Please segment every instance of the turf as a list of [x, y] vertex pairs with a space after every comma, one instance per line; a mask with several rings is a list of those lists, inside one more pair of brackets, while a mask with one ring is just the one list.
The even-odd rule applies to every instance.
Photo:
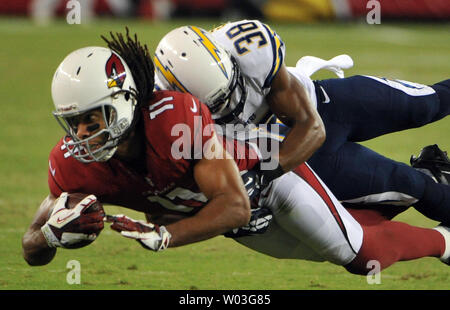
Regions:
[[[450, 289], [449, 268], [434, 258], [425, 258], [414, 261], [399, 263], [381, 272], [381, 284], [369, 285], [365, 277], [348, 274], [343, 268], [331, 264], [289, 260], [278, 260], [249, 250], [229, 239], [222, 237], [156, 254], [144, 250], [135, 242], [122, 238], [107, 227], [92, 245], [78, 250], [58, 250], [58, 255], [49, 265], [41, 267], [29, 267], [22, 258], [21, 238], [32, 219], [35, 211], [47, 193], [47, 155], [63, 133], [51, 115], [52, 108], [50, 85], [54, 71], [66, 54], [80, 47], [104, 44], [98, 37], [111, 31], [122, 31], [127, 24], [153, 50], [162, 34], [179, 25], [194, 24], [209, 28], [219, 25], [219, 20], [177, 20], [169, 22], [147, 22], [136, 20], [100, 20], [89, 25], [68, 25], [62, 21], [54, 23], [47, 27], [37, 26], [24, 19], [0, 19], [0, 92], [1, 96], [0, 135], [0, 289], [9, 290], [65, 289], [164, 290], [204, 289], [333, 290], [339, 289], [366, 290], [381, 290]], [[272, 28], [280, 34], [287, 46], [286, 64], [293, 65], [303, 54], [327, 58], [343, 53], [351, 55], [355, 62], [355, 67], [347, 71], [346, 75], [367, 74], [404, 79], [429, 84], [448, 78], [450, 45], [448, 24], [393, 24], [369, 25], [357, 23], [337, 24], [332, 23], [303, 25], [287, 24], [271, 24]], [[364, 144], [396, 160], [407, 162], [411, 154], [417, 154], [424, 145], [436, 143], [445, 149], [449, 149], [450, 118], [422, 128], [380, 137]], [[395, 219], [425, 227], [437, 225], [411, 209]], [[68, 270], [67, 263], [71, 260], [78, 260], [81, 265], [81, 285], [69, 285], [66, 280]], [[143, 215], [113, 206], [106, 206], [108, 213], [126, 213], [139, 218]], [[315, 78], [328, 78], [330, 74], [320, 73]]]

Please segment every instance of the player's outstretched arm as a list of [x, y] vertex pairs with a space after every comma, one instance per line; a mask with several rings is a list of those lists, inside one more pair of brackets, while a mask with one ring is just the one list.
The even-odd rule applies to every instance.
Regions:
[[172, 238], [169, 246], [174, 247], [204, 240], [220, 235], [232, 229], [244, 226], [249, 222], [250, 216], [250, 204], [249, 199], [237, 166], [233, 159], [223, 148], [222, 144], [213, 136], [209, 149], [214, 152], [214, 156], [207, 156], [199, 161], [194, 168], [194, 177], [200, 189], [208, 199], [208, 203], [196, 215], [176, 222], [167, 226], [167, 230], [171, 233]]
[[36, 213], [32, 222], [22, 239], [23, 257], [28, 264], [32, 266], [38, 266], [48, 264], [54, 257], [56, 253], [56, 248], [49, 247], [45, 238], [41, 231], [41, 227], [47, 222], [49, 215], [53, 208], [55, 199], [51, 194], [44, 199]]
[[124, 236], [138, 241], [144, 248], [156, 251], [160, 251], [170, 247], [180, 246], [205, 240], [222, 234], [233, 229], [247, 225], [250, 219], [250, 201], [234, 159], [223, 149], [222, 145], [213, 134], [208, 149], [213, 151], [197, 162], [194, 168], [194, 178], [199, 188], [208, 199], [208, 203], [193, 216], [179, 219], [166, 226], [160, 226], [155, 223], [146, 223], [142, 221], [137, 221], [123, 215], [107, 216], [105, 221], [113, 223], [110, 228], [119, 232]]
[[278, 118], [284, 123], [292, 128], [282, 144], [280, 150], [278, 159], [281, 166], [284, 171], [290, 171], [305, 161], [322, 145], [325, 140], [325, 130], [324, 125], [317, 111], [310, 101], [309, 97], [304, 88], [287, 70], [284, 64], [272, 81], [271, 90], [267, 97], [271, 109]]

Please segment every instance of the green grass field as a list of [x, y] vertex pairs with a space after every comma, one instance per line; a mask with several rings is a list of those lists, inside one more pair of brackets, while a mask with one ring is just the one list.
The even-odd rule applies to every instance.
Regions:
[[[219, 237], [200, 243], [156, 253], [143, 250], [137, 243], [121, 237], [106, 227], [93, 245], [77, 250], [61, 250], [49, 265], [41, 267], [29, 267], [22, 258], [21, 239], [42, 199], [47, 195], [47, 155], [63, 133], [51, 115], [53, 107], [50, 92], [50, 83], [56, 67], [69, 52], [80, 47], [103, 44], [99, 36], [110, 31], [122, 31], [127, 24], [153, 50], [164, 33], [178, 25], [195, 24], [208, 28], [219, 25], [221, 21], [208, 21], [178, 20], [166, 23], [114, 20], [102, 20], [89, 25], [67, 25], [61, 21], [48, 27], [38, 27], [23, 19], [0, 19], [0, 92], [1, 96], [0, 137], [0, 288], [6, 290], [50, 289], [121, 290], [209, 289], [328, 290], [342, 289], [363, 290], [377, 290], [450, 289], [450, 270], [436, 258], [426, 258], [414, 261], [397, 263], [381, 273], [381, 284], [369, 285], [364, 277], [349, 274], [343, 268], [331, 264], [289, 260], [278, 260], [249, 250], [229, 239]], [[367, 74], [398, 78], [429, 84], [448, 78], [450, 70], [450, 26], [446, 24], [393, 24], [371, 25], [354, 23], [301, 25], [270, 24], [280, 34], [287, 46], [286, 65], [293, 65], [303, 54], [327, 58], [344, 53], [353, 57], [356, 66], [346, 72], [347, 76], [357, 74]], [[364, 143], [379, 152], [397, 160], [407, 162], [411, 154], [417, 154], [424, 145], [438, 143], [442, 148], [450, 150], [450, 118], [425, 127], [386, 136]], [[395, 219], [425, 227], [432, 227], [437, 224], [411, 209]], [[67, 264], [71, 260], [78, 260], [81, 265], [81, 285], [70, 285], [66, 282]], [[112, 206], [105, 206], [108, 213], [126, 213], [138, 218], [143, 216]], [[326, 78], [332, 75], [321, 73], [315, 78]]]

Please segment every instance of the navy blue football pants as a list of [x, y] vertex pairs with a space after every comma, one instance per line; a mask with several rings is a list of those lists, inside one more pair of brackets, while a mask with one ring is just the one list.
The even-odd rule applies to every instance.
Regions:
[[394, 81], [364, 76], [354, 76], [346, 78], [315, 81], [318, 109], [326, 128], [326, 140], [321, 148], [307, 161], [339, 199], [347, 206], [398, 206], [398, 213], [412, 205], [420, 212], [433, 220], [450, 223], [450, 186], [435, 183], [430, 177], [406, 164], [392, 160], [358, 143], [386, 134], [422, 126], [441, 119], [450, 114], [450, 79], [436, 84], [430, 87], [404, 81]]

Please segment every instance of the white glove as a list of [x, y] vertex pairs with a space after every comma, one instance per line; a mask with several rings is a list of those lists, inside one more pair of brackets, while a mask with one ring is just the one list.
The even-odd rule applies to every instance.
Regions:
[[137, 240], [144, 248], [155, 251], [160, 251], [164, 250], [169, 246], [171, 235], [164, 226], [159, 226], [151, 223], [147, 223], [143, 221], [131, 219], [130, 217], [123, 215], [117, 215], [113, 216], [107, 216], [107, 221], [112, 223], [111, 228], [121, 233], [122, 236]]
[[68, 193], [64, 192], [55, 201], [53, 209], [48, 221], [40, 228], [50, 248], [62, 247], [63, 248], [78, 248], [86, 245], [92, 242], [96, 239], [98, 234], [103, 228], [103, 219], [104, 215], [100, 212], [85, 214], [83, 213], [98, 200], [93, 194], [86, 197], [81, 201], [72, 209], [67, 208], [66, 204], [68, 197]]

